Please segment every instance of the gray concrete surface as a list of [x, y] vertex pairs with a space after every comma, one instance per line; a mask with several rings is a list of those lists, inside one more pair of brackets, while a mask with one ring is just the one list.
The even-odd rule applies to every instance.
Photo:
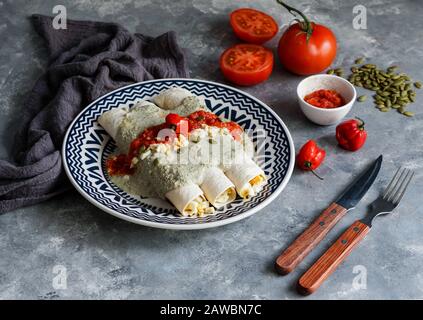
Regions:
[[[417, 177], [396, 213], [376, 222], [372, 231], [360, 246], [316, 294], [305, 299], [372, 299], [423, 298], [423, 224], [422, 195], [423, 191], [422, 94], [418, 93], [417, 102], [409, 108], [417, 114], [411, 120], [394, 112], [383, 114], [374, 109], [370, 102], [355, 105], [349, 116], [359, 116], [366, 120], [369, 136], [366, 146], [355, 154], [338, 149], [334, 136], [335, 127], [317, 127], [305, 119], [296, 103], [295, 89], [301, 78], [288, 73], [277, 64], [269, 81], [245, 90], [271, 106], [289, 126], [297, 149], [308, 139], [315, 138], [328, 152], [327, 160], [318, 172], [326, 178], [323, 183], [308, 173], [296, 170], [283, 193], [265, 209], [246, 220], [215, 229], [189, 232], [177, 232], [147, 228], [125, 222], [104, 213], [90, 204], [74, 191], [38, 205], [17, 210], [0, 216], [0, 298], [37, 299], [105, 299], [152, 299], [156, 298], [187, 299], [304, 299], [294, 291], [294, 284], [301, 274], [348, 225], [365, 213], [366, 205], [375, 198], [400, 164], [415, 169]], [[228, 13], [234, 8], [249, 6], [264, 10], [274, 16], [280, 24], [289, 22], [291, 16], [273, 1], [252, 1], [198, 0], [176, 1], [129, 0], [113, 1], [63, 0], [70, 18], [121, 22], [130, 30], [155, 36], [172, 29], [177, 32], [180, 44], [188, 50], [192, 77], [222, 82], [217, 61], [223, 49], [237, 42], [228, 25]], [[397, 64], [414, 78], [423, 80], [423, 34], [417, 28], [423, 14], [423, 4], [418, 0], [327, 1], [297, 1], [311, 17], [332, 28], [338, 37], [339, 51], [334, 65], [349, 66], [357, 56], [365, 55], [381, 66]], [[0, 2], [0, 156], [7, 159], [13, 144], [14, 125], [18, 123], [24, 97], [46, 66], [46, 50], [26, 18], [31, 13], [50, 14], [57, 0], [9, 0]], [[379, 178], [357, 208], [346, 216], [295, 272], [282, 278], [273, 271], [274, 258], [311, 222], [316, 215], [330, 203], [357, 172], [382, 152], [385, 159]], [[368, 29], [357, 31], [352, 28], [352, 6], [361, 3], [367, 5]], [[63, 265], [67, 271], [67, 289], [57, 289], [53, 287], [55, 265]], [[367, 289], [353, 287], [355, 266], [363, 266], [367, 272]], [[266, 45], [276, 48], [279, 35]]]

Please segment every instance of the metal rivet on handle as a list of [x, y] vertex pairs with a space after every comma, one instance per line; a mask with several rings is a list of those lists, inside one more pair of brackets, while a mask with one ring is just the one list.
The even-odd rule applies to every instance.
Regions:
[[320, 224], [318, 225], [322, 226], [326, 223], [323, 221], [322, 221], [318, 223]]
[[354, 227], [353, 230], [353, 231], [358, 232], [359, 230], [359, 228], [358, 227]]
[[341, 241], [342, 244], [346, 244], [347, 242], [348, 241], [344, 239], [342, 240]]
[[336, 214], [337, 212], [337, 210], [336, 209], [332, 209], [331, 214]]

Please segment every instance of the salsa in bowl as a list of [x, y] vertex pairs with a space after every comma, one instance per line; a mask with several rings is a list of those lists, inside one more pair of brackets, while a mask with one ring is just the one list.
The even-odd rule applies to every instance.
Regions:
[[318, 74], [306, 78], [301, 81], [297, 88], [297, 95], [300, 107], [303, 112], [308, 119], [313, 122], [320, 125], [330, 125], [339, 122], [350, 110], [356, 98], [356, 91], [353, 85], [345, 79], [334, 75]]

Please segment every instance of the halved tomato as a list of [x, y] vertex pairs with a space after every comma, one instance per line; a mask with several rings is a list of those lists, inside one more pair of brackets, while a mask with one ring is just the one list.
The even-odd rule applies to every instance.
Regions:
[[244, 41], [251, 43], [257, 44], [261, 44], [269, 40], [277, 34], [278, 30], [278, 26], [274, 19], [270, 16], [260, 11], [254, 9], [246, 8], [242, 8], [236, 10], [231, 13], [230, 18], [230, 23], [237, 37]]
[[222, 72], [226, 79], [236, 84], [244, 86], [254, 85], [268, 79], [272, 71], [274, 62], [273, 54], [270, 50], [259, 45], [251, 44], [238, 44], [224, 51], [220, 58], [220, 67]]

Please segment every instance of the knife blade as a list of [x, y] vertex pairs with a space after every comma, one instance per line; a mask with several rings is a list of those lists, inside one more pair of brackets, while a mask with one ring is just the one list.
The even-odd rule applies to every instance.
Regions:
[[297, 265], [302, 261], [327, 234], [346, 213], [348, 211], [354, 208], [371, 186], [375, 180], [380, 170], [383, 159], [381, 154], [353, 183], [349, 185], [339, 198], [320, 214], [300, 236], [296, 238], [290, 246], [282, 252], [276, 260], [275, 265], [276, 270], [281, 274], [287, 274], [294, 270]]
[[384, 156], [380, 155], [369, 168], [360, 175], [342, 194], [335, 202], [343, 207], [347, 209], [352, 209], [358, 203], [368, 190], [373, 183], [377, 176], [379, 172]]

